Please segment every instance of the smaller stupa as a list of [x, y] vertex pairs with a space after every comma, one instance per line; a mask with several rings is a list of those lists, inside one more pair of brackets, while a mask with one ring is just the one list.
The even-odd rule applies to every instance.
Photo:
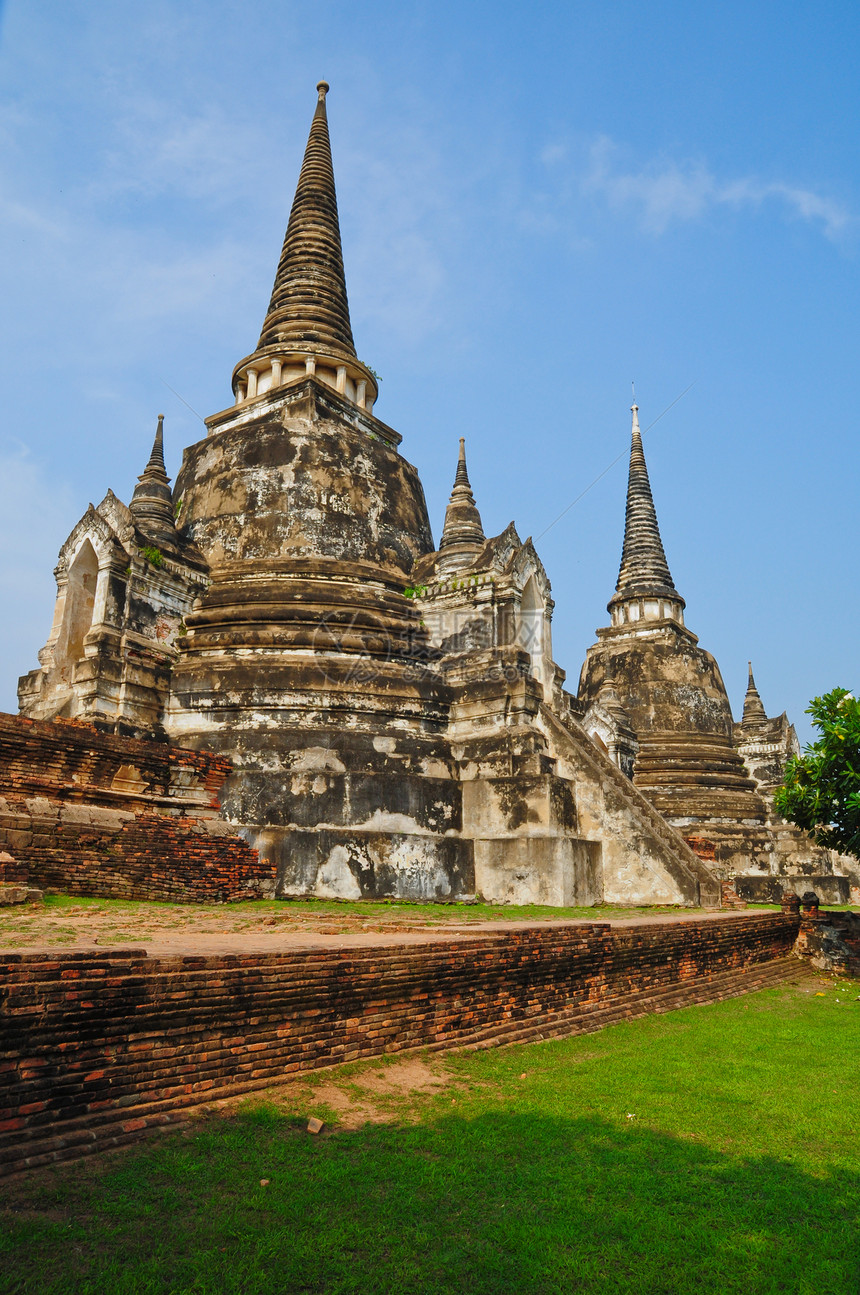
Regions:
[[623, 550], [616, 590], [608, 605], [612, 624], [597, 631], [597, 643], [588, 650], [581, 676], [578, 699], [586, 708], [604, 701], [610, 689], [615, 705], [621, 708], [635, 734], [638, 745], [633, 780], [672, 825], [726, 877], [754, 869], [769, 870], [773, 846], [766, 824], [766, 808], [733, 745], [733, 715], [715, 657], [698, 646], [698, 639], [684, 624], [685, 603], [672, 580], [661, 537], [642, 444], [637, 407], [634, 403]]

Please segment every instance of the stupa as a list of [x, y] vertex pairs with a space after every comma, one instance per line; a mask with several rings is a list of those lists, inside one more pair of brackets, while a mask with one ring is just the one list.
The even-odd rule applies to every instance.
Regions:
[[233, 769], [221, 792], [221, 815], [276, 871], [278, 894], [354, 898], [484, 898], [553, 904], [609, 902], [694, 904], [719, 900], [714, 875], [630, 780], [633, 734], [615, 707], [596, 698], [590, 715], [607, 740], [594, 743], [581, 726], [582, 706], [568, 694], [552, 653], [550, 580], [530, 540], [521, 541], [513, 522], [498, 536], [486, 538], [469, 479], [463, 441], [439, 548], [434, 545], [419, 473], [400, 453], [401, 436], [376, 416], [377, 379], [356, 352], [350, 320], [326, 110], [327, 83], [321, 82], [283, 248], [257, 346], [232, 371], [233, 404], [206, 419], [207, 436], [187, 449], [170, 499], [160, 451], [162, 430], [129, 509], [113, 496], [83, 517], [64, 548], [63, 570], [73, 574], [85, 560], [93, 598], [73, 600], [58, 587], [55, 634], [41, 654], [41, 668], [21, 680], [23, 714], [77, 718], [107, 729], [230, 757]]

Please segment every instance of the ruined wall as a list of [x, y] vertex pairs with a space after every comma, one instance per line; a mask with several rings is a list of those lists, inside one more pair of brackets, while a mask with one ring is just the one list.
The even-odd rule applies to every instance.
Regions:
[[91, 505], [62, 547], [55, 573], [57, 589], [53, 623], [47, 642], [39, 652], [40, 668], [20, 677], [18, 691], [21, 712], [33, 719], [80, 718], [103, 729], [140, 737], [159, 736], [178, 641], [185, 633], [184, 618], [208, 583], [200, 556], [180, 547], [170, 534], [154, 538], [140, 531], [130, 510], [110, 491], [97, 509]]
[[6, 955], [0, 959], [0, 1018], [6, 1059], [0, 1070], [0, 1163], [7, 1172], [129, 1140], [188, 1106], [231, 1093], [264, 1088], [303, 1070], [416, 1047], [480, 1046], [592, 1030], [616, 1020], [722, 998], [804, 972], [794, 958], [788, 961], [798, 928], [797, 915], [771, 914], [613, 929], [606, 924], [569, 924], [503, 930], [463, 940], [356, 950], [321, 949], [224, 957], [147, 958], [143, 951]]
[[788, 759], [801, 751], [794, 728], [784, 713], [777, 717], [753, 716], [733, 725], [735, 745], [766, 807], [768, 825], [774, 841], [774, 851], [770, 861], [772, 874], [737, 877], [738, 893], [748, 899], [769, 901], [778, 896], [778, 890], [783, 884], [796, 890], [798, 896], [811, 887], [828, 903], [847, 903], [853, 887], [855, 897], [860, 897], [856, 863], [816, 843], [809, 834], [777, 813], [773, 806], [773, 793], [783, 780]]
[[596, 701], [605, 683], [610, 682], [638, 737], [676, 732], [682, 734], [697, 733], [732, 741], [732, 714], [719, 668], [713, 656], [698, 646], [696, 638], [691, 632], [672, 623], [664, 622], [648, 632], [624, 627], [598, 630], [598, 643], [589, 649], [581, 674], [579, 697], [586, 706]]
[[219, 816], [218, 793], [230, 770], [230, 762], [207, 753], [189, 751], [98, 732], [75, 721], [42, 722], [0, 714], [0, 847], [28, 869], [30, 885], [48, 890], [131, 899], [206, 901], [254, 898], [273, 891], [273, 872]]
[[848, 911], [838, 912], [821, 912], [817, 904], [804, 906], [796, 948], [798, 955], [809, 960], [812, 966], [826, 974], [850, 977], [856, 980], [860, 974], [860, 913]]

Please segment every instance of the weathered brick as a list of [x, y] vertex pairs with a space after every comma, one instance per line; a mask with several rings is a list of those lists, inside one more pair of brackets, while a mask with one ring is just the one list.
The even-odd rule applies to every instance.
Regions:
[[[413, 946], [297, 951], [229, 957], [146, 958], [141, 951], [0, 957], [0, 975], [7, 990], [0, 1020], [6, 1052], [0, 1072], [0, 1159], [8, 1166], [44, 1154], [79, 1155], [81, 1146], [135, 1136], [152, 1118], [212, 1096], [260, 1088], [298, 1071], [414, 1047], [486, 1046], [511, 1040], [593, 1029], [614, 1020], [742, 992], [801, 965], [787, 960], [797, 932], [798, 917], [771, 913], [613, 930], [605, 924], [551, 929], [535, 927]], [[85, 981], [96, 967], [103, 972], [98, 998], [69, 1003], [63, 973], [73, 969]]]
[[[101, 732], [70, 720], [35, 721], [0, 713], [0, 781], [6, 806], [0, 825], [0, 849], [14, 856], [15, 879], [48, 890], [131, 899], [170, 899], [180, 902], [247, 899], [252, 893], [270, 893], [273, 883], [273, 867], [260, 862], [257, 853], [230, 831], [199, 835], [203, 814], [212, 822], [218, 811], [217, 794], [232, 766], [225, 758]], [[175, 795], [175, 772], [190, 774], [194, 783], [212, 793], [209, 806], [184, 807]], [[114, 791], [111, 784], [123, 765], [135, 765], [147, 790], [134, 798]], [[164, 802], [173, 796], [175, 807], [165, 812]]]

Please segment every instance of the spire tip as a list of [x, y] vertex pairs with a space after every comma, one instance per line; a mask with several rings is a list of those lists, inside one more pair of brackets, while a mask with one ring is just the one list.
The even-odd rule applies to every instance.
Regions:
[[465, 449], [465, 437], [460, 437], [458, 460], [454, 484], [447, 509], [440, 544], [440, 550], [453, 544], [460, 545], [467, 544], [476, 552], [485, 541], [480, 515], [475, 503], [467, 471]]
[[638, 404], [631, 405], [632, 419], [630, 463], [628, 479], [624, 537], [621, 562], [614, 600], [653, 592], [664, 595], [670, 592], [679, 601], [669, 570], [661, 538], [643, 451], [638, 416]]
[[751, 661], [748, 664], [748, 685], [743, 707], [742, 723], [767, 719], [766, 713], [755, 683]]
[[325, 100], [330, 85], [322, 80], [317, 84], [318, 94], [270, 300], [255, 353], [240, 363], [244, 366], [254, 362], [262, 350], [264, 361], [277, 353], [325, 354], [340, 362], [345, 359], [354, 364], [357, 359], [350, 322]]

